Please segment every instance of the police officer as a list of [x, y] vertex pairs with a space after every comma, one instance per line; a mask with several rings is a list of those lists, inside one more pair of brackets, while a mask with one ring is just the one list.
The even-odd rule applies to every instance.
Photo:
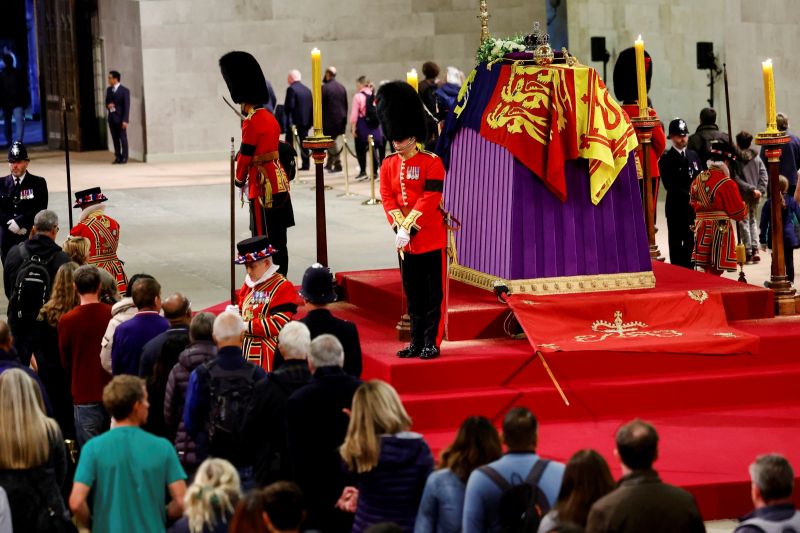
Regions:
[[690, 187], [695, 178], [704, 168], [697, 153], [687, 147], [689, 131], [684, 120], [676, 118], [669, 123], [668, 132], [672, 147], [663, 154], [658, 163], [661, 179], [666, 191], [666, 201], [665, 212], [667, 220], [669, 253], [671, 263], [693, 269], [691, 257], [694, 245], [694, 236], [693, 229], [695, 214], [690, 204]]
[[27, 239], [33, 226], [34, 217], [38, 212], [47, 208], [48, 204], [48, 192], [46, 179], [27, 173], [29, 161], [27, 150], [23, 143], [16, 141], [9, 147], [8, 160], [11, 173], [0, 181], [0, 258], [4, 264], [6, 256], [11, 248]]

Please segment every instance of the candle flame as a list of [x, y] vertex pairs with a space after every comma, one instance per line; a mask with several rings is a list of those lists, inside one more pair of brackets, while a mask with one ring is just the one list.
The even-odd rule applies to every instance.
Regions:
[[642, 37], [640, 33], [637, 38], [637, 42], [641, 42], [642, 41]]
[[316, 47], [312, 49], [311, 53], [315, 55], [319, 55], [320, 54], [320, 50]]
[[761, 63], [764, 66], [772, 66], [772, 59], [770, 58]]

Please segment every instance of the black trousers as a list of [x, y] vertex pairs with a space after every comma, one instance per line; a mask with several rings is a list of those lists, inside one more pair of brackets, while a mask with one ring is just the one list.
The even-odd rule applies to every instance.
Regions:
[[2, 227], [0, 230], [0, 258], [3, 264], [7, 255], [11, 248], [28, 239], [28, 235], [18, 235], [12, 232], [6, 227]]
[[690, 228], [692, 221], [682, 217], [667, 217], [668, 242], [670, 259], [671, 264], [682, 266], [688, 268], [693, 268], [692, 259], [692, 254], [694, 247], [694, 234]]
[[405, 253], [404, 258], [400, 260], [403, 286], [407, 300], [408, 312], [410, 319], [412, 343], [425, 346], [437, 346], [439, 327], [442, 315], [444, 249], [418, 254]]
[[272, 257], [273, 263], [279, 266], [278, 272], [286, 277], [288, 270], [287, 229], [286, 224], [269, 216], [268, 210], [261, 205], [258, 199], [250, 200], [250, 227], [252, 236], [265, 235], [269, 237], [270, 244], [277, 250]]
[[[306, 139], [309, 128], [307, 127], [297, 126], [297, 138], [302, 164], [302, 169], [306, 170], [310, 168], [310, 158], [309, 151], [303, 148], [303, 141]], [[293, 135], [292, 130], [290, 127], [287, 133], [287, 142], [293, 146]]]
[[128, 157], [128, 148], [127, 129], [122, 129], [122, 125], [117, 123], [109, 122], [109, 126], [114, 146], [115, 158], [119, 161], [127, 161]]

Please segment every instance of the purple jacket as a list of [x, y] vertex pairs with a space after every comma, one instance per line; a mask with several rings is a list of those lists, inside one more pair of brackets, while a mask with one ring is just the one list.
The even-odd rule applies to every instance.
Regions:
[[119, 325], [114, 333], [112, 352], [112, 375], [128, 374], [138, 376], [142, 351], [145, 344], [152, 339], [169, 328], [169, 323], [167, 319], [161, 316], [156, 312], [139, 312], [132, 319]]
[[193, 472], [199, 465], [200, 461], [196, 452], [196, 444], [186, 430], [183, 420], [186, 392], [191, 372], [200, 365], [213, 359], [217, 354], [217, 346], [211, 341], [196, 341], [188, 346], [180, 355], [178, 361], [171, 371], [168, 380], [165, 394], [164, 407], [164, 418], [167, 426], [177, 430], [175, 441], [175, 447], [182, 465], [187, 472]]

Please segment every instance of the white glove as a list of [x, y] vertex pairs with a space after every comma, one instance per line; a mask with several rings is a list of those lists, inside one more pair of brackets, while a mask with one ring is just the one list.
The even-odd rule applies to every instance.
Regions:
[[240, 314], [240, 311], [238, 305], [227, 305], [225, 309], [226, 314], [227, 313], [232, 313], [238, 315]]
[[7, 224], [10, 232], [17, 234], [22, 234], [21, 229], [17, 223], [14, 219], [10, 219]]
[[395, 241], [395, 245], [397, 249], [403, 249], [410, 241], [410, 236], [408, 232], [403, 228], [398, 228]]

